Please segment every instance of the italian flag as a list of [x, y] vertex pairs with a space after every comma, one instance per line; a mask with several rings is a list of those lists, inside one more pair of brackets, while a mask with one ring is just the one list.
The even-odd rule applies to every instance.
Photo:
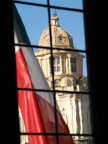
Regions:
[[[49, 92], [44, 92], [28, 90], [18, 90], [18, 97], [19, 115], [23, 122], [24, 132], [27, 133], [32, 133], [28, 135], [27, 136], [27, 140], [29, 144], [55, 144], [57, 143], [56, 138], [58, 134], [57, 135], [56, 128], [56, 123], [58, 128], [58, 133], [69, 134], [69, 130], [62, 117], [58, 108], [59, 107], [56, 108], [57, 118], [57, 122], [56, 122], [55, 121], [55, 117], [54, 98], [53, 93]], [[36, 58], [32, 49], [27, 47], [15, 46], [16, 62], [17, 87], [19, 88], [40, 89], [49, 90], [49, 88], [48, 84]], [[23, 43], [24, 44], [30, 44], [30, 42], [26, 32], [25, 28], [18, 12], [15, 6], [15, 4], [13, 8], [14, 22], [14, 39], [15, 43], [19, 44]], [[66, 136], [60, 135], [59, 137], [58, 135], [59, 144], [74, 144], [73, 140], [71, 136]], [[50, 132], [50, 135], [44, 135], [40, 133], [45, 133], [49, 134]], [[35, 133], [34, 135], [32, 134]]]

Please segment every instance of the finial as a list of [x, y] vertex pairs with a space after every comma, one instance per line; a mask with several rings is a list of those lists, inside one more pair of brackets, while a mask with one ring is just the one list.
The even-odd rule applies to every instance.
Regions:
[[[53, 16], [57, 16], [57, 12], [55, 7], [55, 11], [53, 15]], [[54, 1], [54, 7], [55, 5], [55, 0]]]
[[57, 15], [56, 8], [54, 13], [53, 16], [57, 16]]

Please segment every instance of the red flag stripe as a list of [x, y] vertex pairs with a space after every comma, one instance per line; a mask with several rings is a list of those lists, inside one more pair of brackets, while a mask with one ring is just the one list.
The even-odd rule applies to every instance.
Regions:
[[[41, 115], [36, 98], [35, 93], [32, 91], [21, 90], [19, 91], [18, 92], [18, 101], [19, 105], [22, 115], [26, 131], [27, 132], [45, 132], [44, 126]], [[17, 83], [18, 87], [24, 87], [33, 88], [32, 85], [30, 77], [26, 64], [23, 54], [21, 49], [19, 49], [16, 54], [16, 62], [17, 78]], [[28, 136], [29, 142], [31, 144], [48, 144], [48, 142], [46, 140], [45, 136]]]

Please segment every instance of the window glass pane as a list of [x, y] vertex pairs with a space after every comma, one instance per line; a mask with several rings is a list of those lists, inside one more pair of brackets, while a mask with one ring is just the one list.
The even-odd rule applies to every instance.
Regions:
[[[20, 132], [25, 133], [40, 133], [43, 129], [43, 133], [56, 133], [56, 127], [55, 116], [54, 109], [55, 111], [54, 102], [54, 97], [53, 93], [49, 92], [44, 92], [44, 94], [43, 96], [43, 92], [33, 91], [31, 91], [31, 93], [27, 90], [20, 90], [18, 91], [19, 109], [19, 114], [20, 120], [19, 118], [20, 128]], [[38, 130], [38, 125], [41, 124], [42, 128], [41, 130], [39, 128]], [[33, 93], [35, 93], [35, 96], [33, 96]], [[51, 118], [51, 122], [50, 120]], [[46, 124], [47, 122], [47, 126]], [[43, 127], [44, 125], [44, 129]], [[30, 94], [27, 94], [28, 93]]]
[[[25, 5], [21, 4], [16, 4], [16, 6], [23, 22], [27, 33], [29, 37], [30, 41], [32, 45], [41, 45], [42, 41], [40, 41], [40, 38], [44, 29], [48, 27], [48, 19], [47, 8], [40, 7], [34, 6]], [[44, 47], [47, 43], [49, 43], [48, 37], [44, 37], [43, 40], [44, 38], [44, 45], [43, 43]]]
[[[71, 51], [67, 51], [53, 50], [53, 62], [52, 64], [51, 55], [49, 53], [50, 51], [46, 49], [42, 49], [37, 52], [35, 52], [35, 55], [38, 60], [41, 67], [47, 80], [49, 84], [50, 88], [52, 88], [52, 65], [53, 63], [54, 73], [54, 80], [58, 80], [59, 82], [59, 86], [56, 86], [55, 84], [55, 89], [59, 90], [68, 91], [75, 91], [82, 92], [84, 91], [89, 92], [88, 78], [87, 69], [86, 61], [87, 63], [86, 56], [84, 53], [75, 52]], [[77, 59], [77, 63], [76, 68], [77, 66], [77, 72], [72, 72], [71, 69], [71, 57], [76, 57]], [[41, 86], [38, 88], [42, 88]], [[58, 56], [59, 58], [59, 59], [57, 58]], [[66, 82], [69, 81], [71, 82]], [[55, 57], [56, 55], [56, 59]], [[61, 62], [58, 62], [59, 61]]]
[[[54, 73], [54, 80], [58, 80], [59, 82], [59, 86], [56, 86], [55, 84], [55, 89], [59, 90], [68, 91], [72, 91], [85, 92], [89, 92], [89, 84], [87, 71], [87, 67], [86, 62], [87, 62], [85, 53], [76, 52], [69, 50], [71, 51], [63, 50], [53, 50], [53, 57], [58, 56], [60, 59], [60, 63], [58, 64], [55, 63], [54, 66], [55, 71], [57, 71], [57, 66], [59, 66], [58, 69], [59, 71], [56, 73]], [[50, 73], [50, 76], [46, 75], [45, 75], [47, 79], [48, 81], [48, 79], [52, 79], [52, 73]], [[73, 58], [73, 63], [74, 73], [71, 68], [72, 66], [71, 61], [72, 63], [71, 59]]]
[[[48, 49], [42, 48], [38, 48], [38, 52], [37, 50], [36, 52], [37, 48], [36, 50], [34, 48], [34, 52], [36, 60], [37, 61], [39, 62], [39, 65], [42, 70], [45, 77], [51, 89], [52, 87], [52, 64], [55, 72], [56, 70], [57, 72], [57, 58], [53, 61], [51, 57], [50, 50]], [[42, 85], [44, 84], [40, 85], [40, 82], [38, 82], [38, 84], [37, 84], [39, 89], [43, 89]], [[44, 87], [44, 89], [48, 89], [46, 88]]]
[[[24, 58], [25, 61], [21, 61], [23, 60], [21, 56], [20, 55], [19, 59], [16, 56], [17, 71], [21, 74], [22, 78], [24, 78], [21, 84], [18, 85], [18, 89], [19, 88], [40, 89], [49, 90], [48, 84], [51, 85], [51, 81], [52, 80], [48, 79], [48, 83], [47, 83], [46, 79], [44, 79], [48, 77], [47, 76], [51, 77], [51, 64], [50, 60], [51, 56], [49, 54], [48, 57], [45, 57], [44, 53], [43, 54], [42, 56], [42, 52], [45, 52], [45, 53], [48, 52], [43, 50], [45, 49], [38, 49], [38, 54], [31, 50], [33, 49], [28, 47], [21, 47], [23, 46], [20, 47], [22, 52], [23, 52]], [[26, 68], [24, 64], [25, 62], [27, 63], [28, 69]], [[32, 82], [33, 86], [29, 83], [32, 79]], [[29, 73], [29, 75], [26, 74]], [[41, 53], [41, 58], [40, 56]], [[43, 72], [40, 71], [42, 70]], [[18, 60], [20, 59], [20, 61]], [[17, 49], [17, 46], [16, 47]]]
[[75, 49], [84, 50], [85, 50], [85, 41], [84, 28], [83, 13], [81, 12], [76, 12], [64, 10], [58, 10], [57, 8], [56, 12], [56, 15], [54, 15], [54, 9], [51, 9], [51, 21], [50, 19], [51, 23], [52, 37], [52, 46], [54, 47], [63, 48], [67, 48], [71, 47]]
[[56, 93], [56, 98], [60, 111], [65, 122], [67, 124], [71, 134], [83, 134], [81, 135], [86, 134], [92, 134], [92, 128], [91, 115], [91, 111], [90, 109], [91, 107], [90, 103], [90, 99], [89, 95], [85, 94], [68, 93], [58, 92], [60, 93]]
[[83, 8], [82, 5], [82, 0], [66, 0], [68, 1], [64, 0], [50, 0], [50, 5], [60, 6], [61, 7], [74, 8], [82, 9]]

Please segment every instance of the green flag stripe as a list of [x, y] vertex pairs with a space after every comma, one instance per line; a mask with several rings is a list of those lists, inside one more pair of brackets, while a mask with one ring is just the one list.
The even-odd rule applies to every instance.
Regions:
[[30, 42], [27, 34], [23, 23], [17, 10], [14, 4], [13, 5], [13, 17], [14, 25], [14, 29], [18, 38], [19, 43], [31, 44], [30, 43]]

